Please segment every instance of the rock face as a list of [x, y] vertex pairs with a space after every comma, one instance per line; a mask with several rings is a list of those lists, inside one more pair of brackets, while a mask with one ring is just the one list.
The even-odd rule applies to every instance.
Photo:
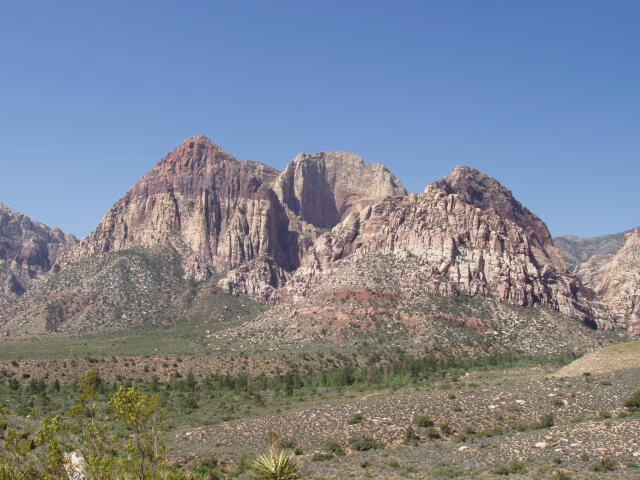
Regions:
[[426, 278], [429, 291], [447, 296], [466, 294], [473, 297], [494, 297], [517, 306], [546, 305], [569, 315], [577, 316], [594, 327], [590, 309], [575, 278], [566, 274], [564, 262], [543, 222], [514, 199], [511, 192], [492, 179], [474, 169], [460, 166], [448, 177], [429, 186], [424, 194], [388, 199], [380, 203], [352, 213], [330, 232], [321, 236], [303, 259], [300, 267], [286, 287], [287, 297], [295, 301], [318, 289], [330, 290], [338, 288], [337, 283], [344, 281], [340, 274], [346, 264], [371, 254], [389, 255], [389, 262], [409, 257], [415, 259], [415, 271], [399, 281], [411, 286], [417, 276]]
[[225, 272], [261, 255], [272, 257], [285, 268], [295, 267], [293, 238], [287, 228], [287, 217], [270, 186], [279, 172], [259, 162], [239, 162], [205, 137], [192, 137], [168, 155], [150, 172], [143, 177], [105, 216], [102, 222], [75, 253], [75, 257], [127, 249], [136, 246], [149, 247], [168, 244], [183, 252], [187, 276], [198, 279], [207, 278], [210, 267]]
[[206, 279], [214, 272], [225, 276], [220, 282], [229, 292], [248, 294], [265, 300], [273, 295], [274, 289], [284, 284], [289, 274], [298, 267], [302, 253], [324, 229], [335, 226], [349, 211], [382, 199], [387, 195], [406, 193], [398, 180], [385, 168], [379, 165], [367, 165], [356, 155], [341, 153], [300, 154], [282, 174], [263, 163], [237, 160], [206, 137], [191, 137], [163, 159], [108, 211], [100, 225], [74, 252], [59, 263], [59, 268], [90, 255], [127, 249], [136, 246], [147, 247], [170, 245], [181, 253], [186, 277], [198, 280]]
[[31, 285], [34, 279], [50, 270], [57, 258], [77, 242], [76, 238], [72, 235], [64, 234], [60, 229], [48, 227], [40, 223], [32, 221], [29, 217], [15, 212], [0, 203], [0, 302], [16, 298], [24, 293]]
[[299, 154], [279, 176], [274, 186], [280, 200], [292, 212], [306, 222], [320, 228], [332, 228], [345, 218], [350, 213], [390, 196], [404, 196], [408, 193], [387, 168], [379, 164], [365, 165], [362, 158], [350, 153], [342, 152], [326, 152], [314, 154]]
[[627, 234], [624, 246], [609, 261], [605, 262], [597, 269], [596, 274], [588, 278], [589, 284], [600, 300], [604, 302], [614, 319], [622, 323], [627, 323], [630, 336], [640, 336], [640, 227]]
[[[432, 184], [421, 194], [409, 195], [396, 178], [382, 165], [365, 165], [361, 158], [344, 152], [298, 155], [282, 173], [257, 161], [238, 161], [204, 136], [190, 138], [163, 159], [106, 213], [98, 228], [72, 250], [55, 258], [52, 272], [10, 308], [0, 309], [0, 333], [80, 332], [144, 324], [164, 324], [184, 317], [194, 295], [184, 293], [198, 289], [202, 305], [208, 292], [244, 294], [276, 305], [283, 339], [294, 331], [316, 331], [319, 337], [349, 338], [351, 331], [373, 331], [387, 335], [416, 336], [429, 351], [436, 351], [435, 339], [447, 337], [463, 354], [468, 341], [468, 353], [487, 351], [488, 336], [502, 335], [497, 352], [504, 351], [524, 332], [519, 344], [523, 352], [552, 352], [567, 346], [559, 342], [579, 321], [593, 328], [598, 322], [580, 282], [570, 274], [544, 223], [515, 199], [499, 182], [470, 167], [458, 167], [450, 176]], [[266, 325], [254, 338], [269, 341], [269, 316], [265, 314], [255, 325]], [[590, 333], [583, 333], [585, 345], [593, 340]]]
[[561, 251], [566, 262], [573, 268], [588, 261], [594, 257], [599, 257], [598, 262], [602, 262], [604, 258], [610, 258], [614, 255], [624, 246], [625, 240], [625, 236], [628, 232], [608, 235], [591, 238], [582, 238], [574, 236], [564, 236], [554, 238], [554, 243]]

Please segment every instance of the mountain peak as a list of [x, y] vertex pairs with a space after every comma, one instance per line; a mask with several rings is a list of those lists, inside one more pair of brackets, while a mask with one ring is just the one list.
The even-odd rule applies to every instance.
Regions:
[[503, 186], [499, 181], [494, 178], [487, 175], [475, 168], [466, 166], [457, 166], [450, 175], [428, 186], [427, 189], [433, 187], [441, 189], [450, 194], [454, 193], [460, 195], [467, 201], [483, 209], [495, 208], [502, 213], [506, 210], [520, 214], [526, 213], [526, 210], [521, 203], [514, 198], [512, 191]]
[[536, 248], [535, 255], [538, 262], [542, 264], [548, 263], [549, 258], [558, 265], [564, 265], [560, 251], [555, 248], [550, 234], [544, 222], [515, 198], [511, 190], [502, 185], [499, 181], [474, 168], [466, 166], [457, 166], [450, 175], [429, 185], [425, 191], [432, 189], [442, 190], [449, 194], [457, 194], [466, 202], [483, 210], [494, 210], [502, 217], [518, 224], [531, 234], [531, 239]]
[[191, 144], [196, 145], [206, 145], [215, 146], [219, 148], [219, 146], [214, 143], [210, 138], [205, 135], [197, 135], [188, 137], [183, 141], [182, 145], [187, 145]]

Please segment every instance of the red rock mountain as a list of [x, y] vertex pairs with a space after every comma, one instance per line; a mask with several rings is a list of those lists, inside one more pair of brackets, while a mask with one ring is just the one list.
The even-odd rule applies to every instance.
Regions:
[[76, 238], [72, 235], [64, 234], [59, 228], [50, 228], [43, 224], [32, 221], [29, 217], [15, 212], [0, 203], [0, 302], [15, 298], [25, 292], [31, 285], [35, 278], [49, 271], [60, 254], [76, 243]]
[[553, 245], [550, 234], [542, 221], [516, 201], [510, 191], [491, 178], [472, 168], [458, 166], [452, 175], [430, 185], [423, 194], [389, 199], [353, 213], [331, 231], [321, 236], [303, 259], [300, 267], [284, 290], [294, 301], [318, 289], [333, 290], [346, 280], [340, 276], [346, 265], [365, 256], [381, 254], [389, 255], [389, 262], [411, 258], [416, 267], [412, 273], [399, 281], [406, 283], [408, 288], [416, 276], [425, 277], [431, 292], [449, 296], [461, 294], [484, 297], [491, 296], [518, 306], [546, 305], [595, 326], [588, 303], [583, 298], [579, 282], [568, 274], [560, 253]]
[[[235, 295], [242, 294], [280, 305], [285, 325], [304, 308], [310, 324], [321, 324], [323, 312], [318, 307], [329, 298], [342, 298], [366, 290], [367, 304], [346, 314], [350, 318], [372, 319], [382, 325], [399, 315], [410, 323], [427, 321], [416, 313], [440, 304], [436, 298], [480, 298], [492, 305], [492, 316], [524, 317], [537, 305], [593, 326], [599, 323], [579, 281], [570, 274], [544, 223], [515, 199], [510, 191], [495, 180], [469, 167], [458, 167], [450, 176], [432, 184], [421, 194], [409, 195], [399, 182], [383, 165], [366, 165], [361, 158], [345, 152], [300, 154], [281, 172], [259, 162], [237, 160], [206, 137], [192, 137], [166, 156], [108, 211], [99, 226], [73, 250], [57, 259], [53, 272], [23, 302], [12, 305], [4, 331], [88, 330], [180, 318], [181, 309], [192, 301], [183, 291], [205, 284]], [[451, 321], [485, 331], [493, 329], [482, 317], [470, 312], [463, 320], [453, 315]], [[544, 331], [546, 314], [536, 314], [539, 323], [531, 323], [531, 330]], [[383, 295], [387, 313], [380, 315], [380, 306], [368, 297]], [[527, 307], [519, 313], [504, 310], [500, 305]], [[131, 310], [126, 306], [133, 301], [138, 306]]]
[[290, 273], [298, 267], [301, 255], [324, 229], [333, 227], [350, 211], [383, 199], [388, 195], [403, 195], [407, 193], [399, 182], [386, 168], [379, 165], [367, 165], [357, 156], [344, 153], [301, 154], [282, 173], [262, 163], [250, 161], [239, 161], [204, 136], [190, 138], [163, 159], [128, 192], [105, 216], [102, 222], [74, 253], [62, 261], [60, 267], [86, 255], [122, 250], [135, 246], [147, 247], [169, 244], [182, 253], [184, 270], [189, 277], [202, 280], [215, 272], [227, 277], [226, 286], [232, 293], [245, 293], [265, 299], [270, 296], [274, 287], [282, 286]]

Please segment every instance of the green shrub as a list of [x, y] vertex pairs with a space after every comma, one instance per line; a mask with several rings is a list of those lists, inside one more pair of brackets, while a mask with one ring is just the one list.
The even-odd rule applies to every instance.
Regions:
[[635, 411], [640, 409], [640, 390], [637, 390], [629, 397], [625, 400], [624, 405], [631, 411]]
[[324, 453], [318, 452], [313, 455], [312, 460], [313, 461], [326, 461], [330, 460], [334, 458], [334, 455], [331, 453]]
[[282, 449], [289, 449], [294, 450], [297, 446], [297, 440], [292, 436], [286, 436], [288, 437], [283, 437], [277, 440], [277, 442], [278, 446]]
[[414, 423], [419, 427], [431, 427], [435, 425], [433, 421], [429, 415], [423, 414], [419, 414], [421, 415], [416, 415], [414, 418]]
[[448, 422], [441, 424], [439, 427], [441, 433], [446, 436], [451, 436], [454, 432], [453, 428], [452, 428]]
[[603, 457], [592, 466], [592, 470], [596, 472], [606, 472], [615, 470], [617, 466], [615, 460], [610, 457]]
[[343, 456], [345, 453], [342, 447], [339, 442], [334, 439], [328, 439], [324, 444], [323, 449], [327, 452], [332, 453], [339, 456]]
[[374, 449], [380, 449], [384, 446], [370, 437], [362, 436], [359, 437], [352, 437], [349, 441], [351, 448], [356, 451], [366, 451]]
[[359, 412], [358, 412], [351, 417], [348, 422], [349, 425], [353, 425], [361, 423], [363, 419], [363, 414]]
[[441, 438], [439, 431], [434, 427], [427, 427], [425, 431], [425, 435], [430, 439], [437, 439]]
[[573, 476], [568, 472], [564, 470], [558, 470], [554, 472], [554, 477], [553, 475], [554, 480], [572, 480]]
[[555, 423], [555, 420], [553, 414], [547, 413], [541, 416], [538, 423], [539, 423], [539, 428], [543, 428], [541, 429], [553, 427]]
[[413, 446], [417, 445], [420, 439], [420, 438], [416, 433], [412, 426], [409, 426], [406, 430], [404, 436], [404, 443], [407, 445], [413, 445]]
[[497, 468], [494, 472], [499, 475], [506, 475], [517, 474], [526, 472], [526, 468], [523, 462], [518, 460], [514, 460], [507, 465], [503, 466]]

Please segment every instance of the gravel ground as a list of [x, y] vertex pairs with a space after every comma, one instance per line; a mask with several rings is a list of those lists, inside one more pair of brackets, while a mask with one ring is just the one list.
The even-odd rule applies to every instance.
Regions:
[[[236, 462], [242, 455], [267, 450], [266, 432], [274, 432], [281, 438], [292, 438], [305, 453], [297, 457], [306, 478], [491, 478], [516, 461], [522, 461], [525, 472], [512, 472], [514, 478], [621, 478], [640, 478], [636, 463], [640, 464], [640, 417], [627, 415], [623, 400], [640, 387], [640, 370], [631, 369], [600, 375], [583, 375], [579, 377], [555, 377], [544, 367], [502, 371], [477, 372], [425, 386], [372, 393], [350, 393], [354, 397], [328, 401], [319, 396], [313, 407], [291, 408], [283, 413], [172, 432], [170, 443], [184, 460], [207, 451], [230, 463]], [[347, 455], [324, 461], [313, 461], [313, 455], [322, 451], [326, 440], [337, 440]], [[349, 443], [351, 437], [368, 437], [383, 445], [383, 449], [364, 452], [354, 452]], [[428, 439], [429, 430], [414, 423], [415, 415], [429, 415], [442, 438]], [[610, 472], [594, 472], [594, 465], [604, 457], [610, 457], [614, 470]], [[403, 445], [405, 433], [410, 424], [420, 438], [416, 446]], [[537, 424], [544, 415], [552, 416], [554, 425], [543, 429]], [[362, 414], [361, 423], [349, 424], [355, 414]], [[441, 428], [441, 424], [448, 424], [450, 432]], [[458, 435], [465, 433], [465, 442]]]

